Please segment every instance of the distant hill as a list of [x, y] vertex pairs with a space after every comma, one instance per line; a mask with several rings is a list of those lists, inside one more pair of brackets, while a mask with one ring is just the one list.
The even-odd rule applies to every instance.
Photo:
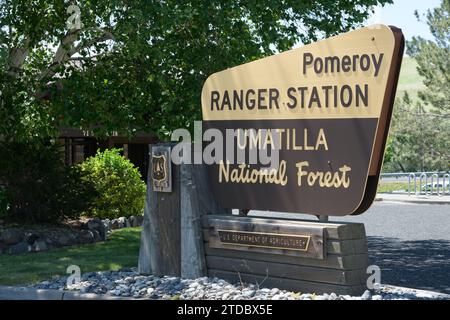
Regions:
[[398, 86], [397, 91], [397, 97], [402, 97], [404, 92], [407, 91], [410, 95], [413, 100], [417, 99], [417, 92], [424, 89], [425, 87], [423, 83], [422, 77], [418, 74], [417, 69], [417, 62], [412, 58], [404, 55], [403, 59], [400, 74]]

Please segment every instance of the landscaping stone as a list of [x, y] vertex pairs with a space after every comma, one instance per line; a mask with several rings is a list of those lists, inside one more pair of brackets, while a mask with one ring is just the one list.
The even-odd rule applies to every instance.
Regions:
[[111, 227], [113, 230], [118, 229], [120, 228], [118, 219], [113, 219], [111, 222]]
[[6, 229], [0, 230], [0, 242], [2, 242], [6, 244], [7, 245], [13, 245], [18, 243], [22, 241], [24, 236], [22, 232], [21, 231], [17, 229], [12, 228], [10, 229]]
[[49, 247], [45, 241], [43, 240], [36, 240], [32, 246], [32, 251], [37, 252], [45, 251], [49, 249]]
[[105, 229], [106, 233], [111, 232], [112, 228], [112, 224], [111, 220], [107, 219], [106, 219], [102, 221]]
[[450, 299], [450, 297], [431, 292], [420, 292], [396, 287], [382, 286], [377, 290], [365, 292], [362, 296], [345, 296], [332, 293], [320, 295], [309, 293], [301, 294], [275, 288], [260, 288], [254, 284], [233, 284], [221, 279], [204, 277], [197, 279], [186, 279], [175, 277], [158, 277], [151, 275], [138, 275], [136, 268], [130, 270], [95, 272], [82, 274], [82, 282], [67, 287], [65, 282], [60, 279], [41, 282], [33, 287], [45, 290], [55, 286], [60, 290], [74, 290], [89, 293], [109, 294], [114, 296], [131, 297], [138, 299], [197, 299], [252, 300], [379, 300], [431, 299]]
[[60, 231], [57, 235], [56, 240], [56, 245], [59, 246], [69, 246], [77, 243], [77, 235], [74, 234], [70, 232], [65, 233], [61, 232]]
[[82, 230], [80, 233], [80, 238], [81, 242], [86, 244], [93, 243], [95, 239], [94, 233], [90, 230]]
[[25, 242], [26, 242], [31, 245], [37, 240], [40, 238], [40, 235], [36, 233], [33, 232], [29, 232], [25, 234]]
[[137, 227], [138, 225], [137, 217], [133, 216], [130, 216], [128, 219], [129, 223], [131, 227]]
[[127, 221], [125, 217], [120, 217], [117, 219], [118, 223], [118, 227], [121, 228], [125, 228], [126, 226], [126, 221]]
[[9, 247], [9, 254], [21, 254], [26, 253], [30, 251], [30, 247], [28, 243], [24, 242], [19, 242], [21, 243], [18, 243]]
[[[65, 226], [51, 226], [19, 227], [6, 227], [0, 226], [0, 254], [16, 254], [31, 251], [35, 252], [49, 250], [55, 248], [84, 244], [89, 244], [101, 241], [106, 241], [107, 234], [113, 230], [128, 227], [136, 227], [142, 224], [143, 216], [132, 216], [128, 219], [121, 217], [113, 220], [107, 219], [102, 220], [98, 218], [93, 218], [86, 221], [80, 220], [69, 221]], [[25, 246], [22, 242], [29, 246], [25, 251]]]
[[368, 290], [366, 290], [361, 297], [363, 301], [364, 300], [371, 300], [372, 296], [371, 292]]
[[99, 237], [100, 241], [106, 241], [106, 236], [107, 232], [102, 220], [98, 218], [94, 218], [94, 219], [89, 220], [87, 224], [89, 230], [94, 231], [98, 233], [100, 238]]

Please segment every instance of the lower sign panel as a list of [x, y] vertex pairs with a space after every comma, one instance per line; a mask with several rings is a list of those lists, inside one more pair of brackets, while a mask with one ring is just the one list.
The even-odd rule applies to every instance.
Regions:
[[320, 259], [325, 259], [324, 248], [324, 226], [314, 226], [310, 224], [288, 223], [282, 224], [254, 222], [251, 218], [244, 218], [240, 217], [235, 220], [230, 218], [224, 219], [208, 219], [208, 243], [211, 248], [219, 248], [251, 252], [257, 252]]
[[[360, 205], [364, 197], [368, 177], [374, 138], [376, 133], [377, 118], [364, 118], [360, 119], [331, 119], [235, 121], [231, 123], [224, 121], [204, 121], [204, 129], [214, 128], [222, 133], [226, 141], [224, 150], [220, 150], [224, 155], [231, 156], [221, 163], [208, 166], [211, 187], [221, 205], [226, 208], [248, 209], [343, 216], [353, 213]], [[261, 156], [264, 152], [263, 146], [277, 138], [281, 149], [276, 157], [272, 155], [273, 164], [278, 164], [275, 174], [262, 174], [270, 164], [260, 164]], [[226, 131], [230, 129], [242, 134], [228, 139]], [[254, 164], [250, 163], [252, 158], [251, 151], [256, 154]], [[233, 152], [229, 152], [228, 145], [234, 146]], [[243, 160], [237, 158], [241, 151]]]

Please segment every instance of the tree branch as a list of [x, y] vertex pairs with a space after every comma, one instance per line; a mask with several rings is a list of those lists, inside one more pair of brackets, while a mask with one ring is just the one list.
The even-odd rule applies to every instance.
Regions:
[[29, 51], [29, 38], [26, 38], [22, 46], [16, 47], [11, 49], [9, 53], [8, 72], [8, 74], [16, 78], [18, 74], [22, 68], [22, 66], [24, 63], [28, 55]]
[[[42, 72], [39, 79], [42, 79], [48, 77], [53, 77], [55, 73], [55, 67], [65, 63], [70, 60], [82, 60], [72, 58], [73, 55], [80, 52], [82, 50], [90, 47], [99, 42], [115, 39], [111, 31], [105, 29], [101, 29], [102, 35], [98, 37], [92, 39], [84, 43], [81, 43], [76, 46], [73, 45], [77, 40], [78, 33], [82, 30], [76, 30], [68, 32], [61, 42], [61, 44], [57, 50], [55, 56], [51, 65]], [[91, 57], [86, 57], [85, 61], [92, 58], [92, 55]]]

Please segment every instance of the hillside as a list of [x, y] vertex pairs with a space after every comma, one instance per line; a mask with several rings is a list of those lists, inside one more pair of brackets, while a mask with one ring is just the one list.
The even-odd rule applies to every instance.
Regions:
[[410, 57], [404, 56], [403, 58], [397, 91], [397, 97], [402, 97], [404, 92], [407, 91], [410, 95], [410, 96], [414, 101], [417, 97], [417, 92], [424, 89], [425, 87], [423, 84], [421, 76], [417, 73], [417, 64], [415, 60]]

